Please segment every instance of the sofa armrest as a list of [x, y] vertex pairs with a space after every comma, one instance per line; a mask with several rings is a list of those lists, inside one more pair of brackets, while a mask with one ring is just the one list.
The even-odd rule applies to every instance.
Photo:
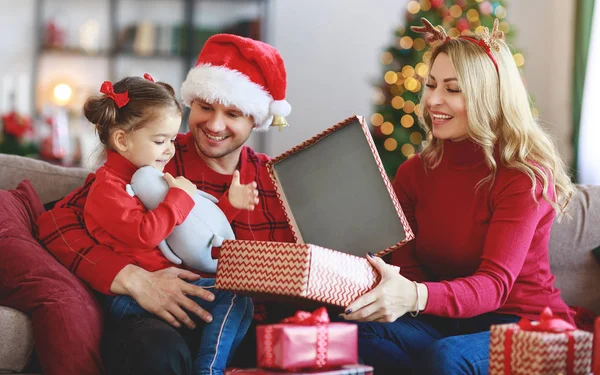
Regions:
[[33, 329], [31, 321], [24, 313], [8, 307], [0, 306], [0, 373], [22, 372], [27, 364], [32, 352], [34, 344], [33, 339]]

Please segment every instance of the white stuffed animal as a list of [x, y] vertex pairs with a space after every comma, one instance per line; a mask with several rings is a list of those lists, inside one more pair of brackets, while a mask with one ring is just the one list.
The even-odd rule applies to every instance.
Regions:
[[[235, 239], [233, 231], [225, 215], [216, 204], [218, 200], [213, 196], [198, 189], [194, 198], [195, 206], [183, 223], [175, 227], [172, 233], [164, 240], [158, 246], [166, 258], [173, 263], [178, 265], [182, 263], [197, 270], [210, 273], [216, 273], [217, 260], [211, 257], [212, 247], [220, 247], [224, 239]], [[169, 189], [168, 185], [163, 178], [163, 173], [152, 167], [146, 166], [138, 169], [132, 178], [131, 182], [126, 188], [128, 193], [132, 196], [137, 196], [148, 210], [153, 210], [163, 201]]]

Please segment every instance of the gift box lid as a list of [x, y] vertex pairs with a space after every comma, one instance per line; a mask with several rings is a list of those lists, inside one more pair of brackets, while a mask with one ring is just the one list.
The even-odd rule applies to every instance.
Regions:
[[395, 250], [414, 237], [383, 166], [364, 118], [360, 116], [354, 116], [343, 121], [275, 158], [269, 162], [268, 167], [297, 242], [313, 244], [359, 256], [363, 256], [369, 251], [381, 256]]

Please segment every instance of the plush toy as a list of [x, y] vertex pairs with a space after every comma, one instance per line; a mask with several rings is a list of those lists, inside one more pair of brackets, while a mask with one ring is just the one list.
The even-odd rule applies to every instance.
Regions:
[[[211, 257], [211, 247], [220, 247], [224, 239], [235, 239], [233, 231], [225, 215], [216, 204], [218, 200], [210, 194], [198, 190], [194, 197], [195, 205], [185, 221], [174, 228], [171, 234], [159, 244], [159, 248], [167, 259], [173, 263], [178, 265], [182, 263], [197, 270], [210, 273], [216, 273], [217, 260]], [[127, 188], [127, 192], [132, 196], [137, 196], [148, 210], [155, 209], [164, 199], [169, 189], [168, 185], [163, 178], [163, 173], [152, 167], [146, 166], [137, 170]]]

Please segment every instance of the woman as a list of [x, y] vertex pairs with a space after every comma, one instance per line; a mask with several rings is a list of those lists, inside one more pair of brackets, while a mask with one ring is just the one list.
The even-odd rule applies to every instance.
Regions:
[[420, 120], [430, 139], [423, 151], [400, 166], [394, 181], [395, 191], [416, 236], [415, 240], [393, 253], [391, 263], [401, 268], [401, 274], [394, 273], [383, 261], [369, 254], [367, 258], [383, 275], [377, 287], [348, 306], [343, 318], [359, 322], [359, 348], [361, 359], [375, 367], [377, 374], [413, 373], [418, 374], [487, 374], [489, 362], [489, 329], [492, 324], [515, 322], [522, 318], [536, 319], [544, 307], [549, 306], [556, 315], [572, 323], [571, 312], [554, 286], [548, 258], [548, 242], [554, 217], [563, 214], [574, 189], [554, 145], [532, 116], [527, 93], [511, 53], [495, 23], [494, 31], [452, 39], [440, 28], [435, 28], [424, 19], [425, 26], [414, 30], [429, 32], [428, 42], [435, 43], [429, 63], [429, 74], [422, 94]]

